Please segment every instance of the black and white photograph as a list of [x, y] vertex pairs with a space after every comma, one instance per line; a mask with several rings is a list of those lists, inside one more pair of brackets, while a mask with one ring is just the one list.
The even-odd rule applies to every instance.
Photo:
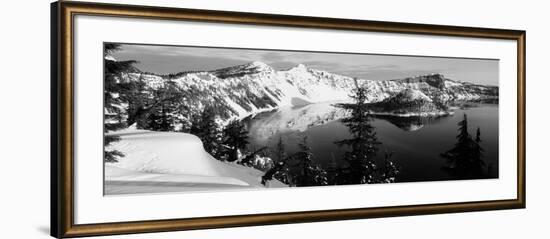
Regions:
[[548, 7], [541, 1], [408, 1], [222, 0], [218, 1], [148, 0], [25, 0], [5, 2], [2, 14], [3, 29], [2, 120], [2, 169], [1, 238], [46, 239], [50, 238], [153, 239], [283, 239], [302, 238], [325, 239], [416, 238], [429, 239], [524, 238], [526, 234], [547, 235], [550, 194], [548, 187], [548, 155], [550, 86], [548, 61], [550, 36]]
[[104, 195], [163, 193], [371, 184], [410, 183], [457, 180], [483, 180], [499, 178], [499, 59], [489, 59], [310, 51], [159, 45], [105, 42], [103, 46], [104, 76], [103, 100], [104, 112]]

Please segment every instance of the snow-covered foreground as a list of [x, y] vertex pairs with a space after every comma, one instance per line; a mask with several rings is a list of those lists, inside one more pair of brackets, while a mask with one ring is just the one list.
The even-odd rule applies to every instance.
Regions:
[[[226, 189], [253, 188], [265, 187], [260, 183], [263, 172], [252, 168], [232, 163], [218, 161], [204, 151], [200, 139], [193, 135], [184, 133], [159, 132], [131, 129], [127, 129], [108, 134], [121, 136], [121, 140], [110, 145], [107, 150], [117, 149], [126, 155], [116, 163], [105, 163], [105, 195], [144, 193], [183, 192]], [[271, 181], [267, 187], [284, 187], [287, 186], [277, 181]]]

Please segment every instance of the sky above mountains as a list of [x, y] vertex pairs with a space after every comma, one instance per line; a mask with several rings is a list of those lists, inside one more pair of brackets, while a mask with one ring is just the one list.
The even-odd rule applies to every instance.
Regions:
[[486, 85], [498, 85], [498, 60], [489, 59], [447, 58], [441, 57], [407, 56], [360, 54], [312, 52], [270, 50], [260, 50], [225, 48], [193, 47], [123, 44], [121, 49], [112, 55], [118, 60], [139, 60], [137, 67], [143, 71], [161, 74], [175, 73], [185, 71], [206, 71], [258, 61], [264, 62], [277, 70], [284, 70], [303, 63], [308, 67], [347, 76], [373, 80], [385, 80], [396, 79], [434, 73], [444, 74], [449, 79]]

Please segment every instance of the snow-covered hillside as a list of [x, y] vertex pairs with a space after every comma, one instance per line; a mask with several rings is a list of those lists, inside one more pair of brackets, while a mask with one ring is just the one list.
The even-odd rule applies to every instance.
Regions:
[[[214, 106], [223, 120], [234, 118], [243, 118], [250, 115], [286, 106], [298, 106], [316, 103], [334, 101], [346, 102], [350, 100], [348, 95], [356, 86], [353, 78], [310, 68], [302, 64], [286, 70], [276, 70], [263, 62], [253, 62], [248, 64], [230, 67], [212, 71], [196, 72], [186, 72], [170, 75], [158, 75], [150, 73], [131, 72], [127, 74], [126, 80], [135, 81], [143, 81], [149, 89], [156, 89], [169, 85], [175, 85], [178, 91], [184, 94], [182, 101], [186, 108], [197, 113], [206, 105]], [[498, 99], [498, 87], [477, 85], [469, 83], [453, 81], [439, 74], [428, 75], [396, 80], [381, 81], [358, 79], [357, 83], [368, 89], [368, 102], [380, 102], [406, 89], [413, 89], [419, 91], [431, 99], [441, 102], [459, 100]]]
[[[157, 132], [143, 130], [128, 129], [109, 133], [109, 135], [120, 136], [120, 141], [110, 144], [106, 150], [117, 149], [126, 155], [116, 163], [105, 163], [105, 194], [109, 195], [116, 194], [140, 193], [177, 192], [218, 189], [228, 189], [254, 187], [264, 187], [261, 183], [262, 172], [253, 168], [243, 166], [233, 163], [228, 163], [217, 160], [204, 151], [201, 141], [194, 135], [183, 133]], [[277, 181], [271, 181], [269, 187], [284, 187], [285, 185]]]

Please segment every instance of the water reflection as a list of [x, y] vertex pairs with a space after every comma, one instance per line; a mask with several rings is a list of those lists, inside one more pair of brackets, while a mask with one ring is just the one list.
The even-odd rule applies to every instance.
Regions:
[[388, 122], [405, 131], [414, 131], [418, 130], [422, 128], [426, 125], [437, 123], [438, 121], [445, 120], [449, 119], [448, 115], [442, 116], [429, 116], [425, 117], [421, 116], [417, 116], [403, 117], [387, 115], [374, 115], [373, 117], [377, 119], [384, 120]]
[[[441, 169], [450, 166], [449, 162], [440, 155], [451, 148], [456, 144], [457, 125], [462, 119], [465, 112], [468, 116], [469, 129], [474, 136], [478, 126], [481, 130], [481, 145], [483, 149], [483, 159], [486, 164], [484, 170], [489, 178], [498, 178], [498, 104], [471, 103], [450, 105], [455, 115], [435, 117], [414, 117], [372, 116], [370, 124], [376, 132], [377, 141], [381, 143], [379, 153], [374, 157], [379, 165], [383, 166], [386, 155], [385, 151], [392, 152], [391, 158], [394, 163], [399, 166], [399, 175], [395, 177], [395, 182], [410, 182], [459, 179], [464, 178]], [[291, 108], [284, 108], [276, 111], [259, 114], [248, 121], [251, 148], [260, 148], [264, 146], [275, 148], [280, 138], [284, 141], [286, 154], [290, 155], [300, 151], [298, 146], [304, 137], [308, 136], [308, 142], [315, 160], [327, 171], [331, 182], [338, 168], [348, 164], [344, 158], [346, 153], [353, 150], [348, 146], [340, 147], [333, 142], [354, 138], [353, 134], [342, 120], [351, 114], [345, 110], [336, 107], [336, 103], [332, 102]], [[278, 158], [275, 154], [271, 153], [271, 158]]]

